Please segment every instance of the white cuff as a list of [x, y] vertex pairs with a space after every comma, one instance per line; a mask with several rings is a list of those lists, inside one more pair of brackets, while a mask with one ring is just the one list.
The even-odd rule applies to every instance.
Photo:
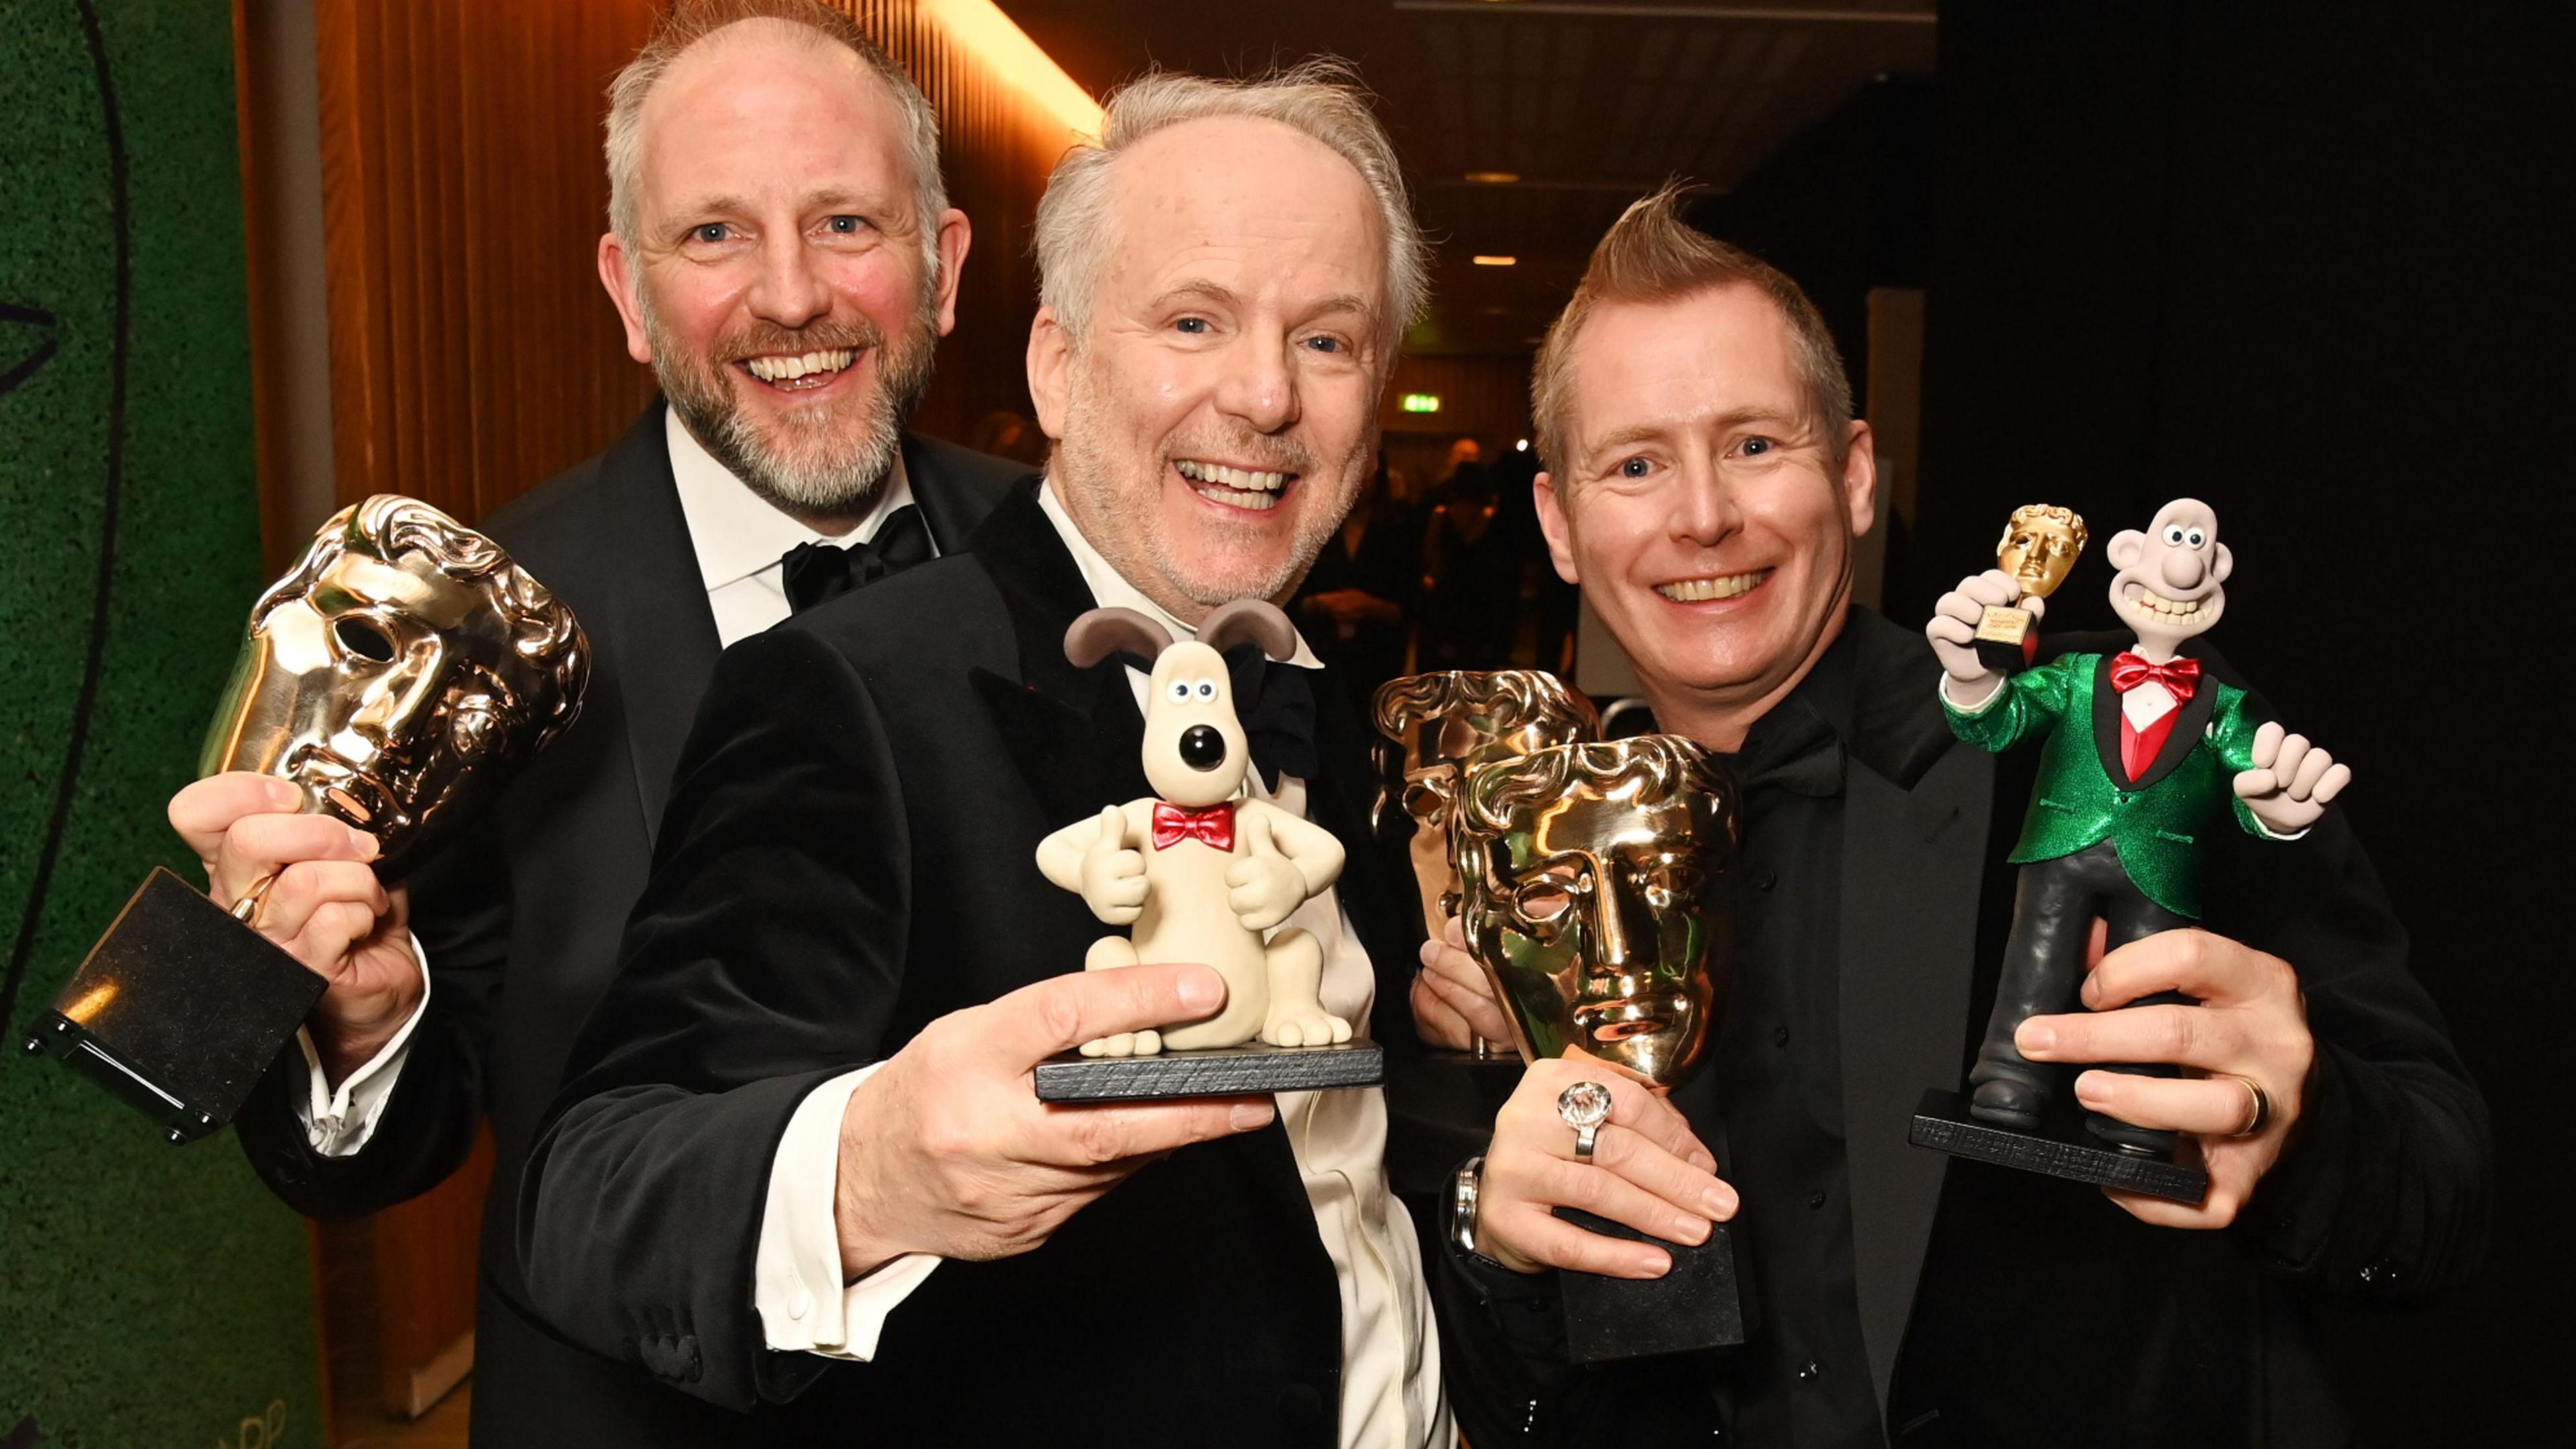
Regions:
[[1962, 703], [1952, 694], [1951, 687], [1960, 681], [1945, 673], [1938, 686], [1942, 700], [1952, 710], [1961, 715], [1971, 717], [1982, 715], [2000, 698], [2009, 682], [2009, 676], [1998, 674], [1987, 693], [1974, 703]]
[[313, 1150], [320, 1156], [337, 1158], [355, 1155], [365, 1146], [395, 1088], [412, 1033], [425, 1012], [431, 989], [425, 954], [415, 934], [410, 941], [422, 975], [422, 996], [415, 1010], [383, 1048], [332, 1090], [308, 1029], [299, 1026], [296, 1036], [309, 1070], [309, 1093], [297, 1100], [297, 1114]]
[[755, 1302], [769, 1350], [810, 1352], [837, 1360], [866, 1361], [874, 1357], [886, 1317], [943, 1261], [935, 1255], [919, 1253], [898, 1256], [855, 1283], [844, 1285], [834, 1208], [841, 1126], [851, 1092], [883, 1064], [879, 1063], [832, 1078], [810, 1092], [791, 1117], [774, 1158], [755, 1258]]

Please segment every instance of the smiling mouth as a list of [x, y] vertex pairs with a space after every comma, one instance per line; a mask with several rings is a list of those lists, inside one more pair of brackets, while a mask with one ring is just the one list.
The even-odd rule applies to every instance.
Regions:
[[1198, 496], [1227, 506], [1265, 512], [1276, 507], [1289, 484], [1298, 477], [1293, 473], [1247, 469], [1211, 462], [1188, 459], [1174, 461], [1174, 468]]
[[2170, 600], [2140, 587], [2132, 597], [2132, 602], [2150, 611], [2168, 618], [2177, 620], [2193, 618], [2202, 610], [2204, 600]]
[[1770, 568], [1743, 573], [1682, 580], [1656, 585], [1655, 592], [1676, 603], [1691, 603], [1728, 600], [1740, 597], [1759, 587], [1773, 573]]
[[741, 359], [738, 364], [754, 378], [771, 387], [788, 392], [812, 391], [827, 386], [843, 371], [853, 366], [862, 352], [855, 348], [830, 348], [795, 354], [770, 354]]

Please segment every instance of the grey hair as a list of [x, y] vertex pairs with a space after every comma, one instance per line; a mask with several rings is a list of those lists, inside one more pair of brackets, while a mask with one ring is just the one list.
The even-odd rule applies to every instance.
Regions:
[[938, 119], [930, 102], [902, 67], [871, 41], [852, 17], [817, 0], [680, 0], [609, 86], [604, 149], [610, 184], [609, 220], [612, 230], [630, 250], [638, 246], [638, 199], [643, 145], [641, 115], [652, 90], [685, 51], [720, 31], [748, 20], [777, 20], [796, 27], [809, 44], [838, 43], [854, 53], [886, 84], [906, 122], [905, 148], [914, 178], [914, 197], [926, 278], [935, 286], [939, 270], [938, 223], [948, 204], [940, 163]]
[[1356, 170], [1372, 195], [1384, 234], [1387, 310], [1380, 320], [1381, 343], [1388, 352], [1421, 313], [1428, 286], [1427, 253], [1393, 144], [1374, 114], [1354, 68], [1339, 59], [1319, 58], [1251, 79], [1214, 79], [1177, 72], [1154, 72], [1120, 87], [1107, 99], [1100, 141], [1076, 145], [1057, 163], [1037, 211], [1033, 235], [1043, 302], [1077, 343], [1088, 334], [1094, 290], [1110, 238], [1105, 214], [1117, 157], [1143, 139], [1173, 125], [1209, 118], [1240, 117], [1270, 120], [1289, 127], [1332, 150]]

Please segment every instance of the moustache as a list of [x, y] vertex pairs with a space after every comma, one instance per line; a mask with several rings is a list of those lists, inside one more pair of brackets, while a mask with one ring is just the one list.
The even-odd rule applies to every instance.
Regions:
[[1203, 443], [1195, 439], [1177, 439], [1165, 447], [1165, 463], [1186, 459], [1216, 461], [1260, 471], [1288, 473], [1302, 477], [1317, 471], [1316, 456], [1299, 442], [1279, 437], [1248, 433], [1236, 438], [1211, 440]]
[[719, 338], [709, 351], [714, 361], [727, 364], [767, 355], [793, 355], [807, 352], [843, 349], [869, 351], [881, 348], [885, 341], [884, 331], [865, 318], [844, 321], [824, 320], [796, 330], [764, 325], [748, 326]]

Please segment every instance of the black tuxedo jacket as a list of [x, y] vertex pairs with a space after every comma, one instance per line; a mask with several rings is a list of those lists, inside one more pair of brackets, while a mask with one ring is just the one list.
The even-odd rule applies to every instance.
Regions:
[[[527, 1282], [539, 1306], [572, 1337], [711, 1401], [746, 1411], [753, 1442], [1011, 1443], [1332, 1444], [1341, 1360], [1337, 1282], [1280, 1126], [1179, 1151], [1116, 1187], [1033, 1252], [993, 1262], [945, 1262], [891, 1317], [872, 1363], [767, 1351], [754, 1305], [753, 1264], [774, 1150], [799, 1101], [827, 1079], [890, 1054], [934, 1018], [1080, 966], [1104, 926], [1036, 870], [1040, 838], [1110, 802], [1144, 796], [1141, 718], [1121, 666], [1076, 670], [1062, 656], [1065, 628], [1093, 599], [1027, 483], [979, 530], [968, 553], [911, 570], [734, 648], [720, 664], [681, 762], [649, 883], [634, 913], [618, 977], [578, 1039], [563, 1092], [529, 1163], [518, 1208]], [[1394, 1052], [1411, 1044], [1399, 910], [1389, 882], [1364, 869], [1344, 874], [1340, 897], [1381, 973], [1373, 1033]], [[1370, 775], [1357, 712], [1337, 700], [1322, 708], [1310, 814], [1360, 856]]]
[[[488, 1112], [499, 1149], [484, 1237], [473, 1415], [477, 1445], [698, 1444], [692, 1401], [548, 1337], [528, 1313], [507, 1232], [520, 1169], [577, 1027], [608, 983], [625, 918], [645, 881], [654, 833], [689, 722], [718, 660], [719, 642], [670, 468], [662, 403], [656, 401], [614, 446], [510, 503], [480, 525], [576, 612], [595, 651], [581, 717], [503, 793], [470, 834], [444, 850], [410, 880], [414, 926], [430, 965], [433, 989], [395, 1089], [367, 1146], [345, 1159], [314, 1155], [293, 1108], [309, 1077], [299, 1050], [287, 1049], [236, 1124], [255, 1170], [292, 1208], [315, 1217], [368, 1213], [426, 1191], [457, 1169]], [[902, 445], [910, 485], [941, 550], [956, 551], [1024, 469], [1013, 463], [910, 435]]]
[[[1840, 1058], [1859, 1319], [1889, 1441], [1905, 1446], [2342, 1445], [2356, 1438], [2315, 1332], [2315, 1308], [2329, 1298], [2400, 1300], [2457, 1283], [2482, 1256], [2491, 1186], [2486, 1109], [2408, 964], [2408, 939], [2341, 811], [2330, 811], [2306, 839], [2286, 844], [2215, 831], [2206, 873], [2209, 928], [2285, 958], [2299, 970], [2318, 1059], [2301, 1137], [2226, 1232], [2150, 1228], [2088, 1186], [1953, 1159], [1907, 1144], [1908, 1121], [1924, 1088], [1962, 1082], [1991, 1007], [2018, 870], [2005, 860], [2030, 794], [2036, 750], [1992, 756], [1953, 737], [1936, 702], [1937, 662], [1922, 636], [1855, 609], [1855, 728], [1846, 748], [1838, 956]], [[1450, 1253], [1434, 1277], [1454, 1410], [1475, 1443], [1706, 1443], [1749, 1356], [1646, 1360], [1581, 1374], [1544, 1364], [1539, 1335], [1497, 1331], [1524, 1303], [1489, 1304]], [[1708, 1141], [1723, 1140], [1723, 1105], [1687, 1087], [1674, 1096]], [[2242, 688], [2222, 659], [2208, 657], [2210, 673]], [[2072, 636], [2049, 642], [2069, 651], [2103, 646]]]

